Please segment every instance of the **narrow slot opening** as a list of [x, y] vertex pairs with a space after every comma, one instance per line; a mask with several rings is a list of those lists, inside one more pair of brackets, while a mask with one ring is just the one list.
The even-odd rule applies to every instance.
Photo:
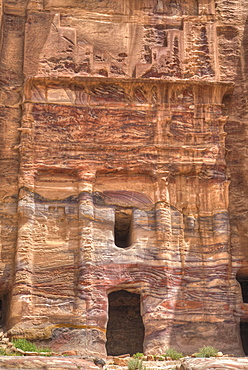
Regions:
[[115, 222], [114, 233], [115, 245], [120, 248], [126, 248], [130, 246], [131, 246], [132, 242], [131, 238], [132, 230], [132, 221], [133, 209], [129, 208], [116, 207], [115, 212]]

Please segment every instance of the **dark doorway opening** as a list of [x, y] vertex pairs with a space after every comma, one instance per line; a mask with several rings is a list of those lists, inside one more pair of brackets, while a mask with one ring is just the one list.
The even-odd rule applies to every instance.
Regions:
[[239, 283], [241, 287], [243, 301], [244, 303], [248, 303], [248, 278], [240, 273], [238, 273], [236, 278]]
[[248, 303], [248, 280], [238, 280], [241, 286], [242, 294], [243, 301], [244, 303]]
[[7, 294], [5, 295], [0, 296], [0, 328], [4, 327], [6, 322], [7, 314], [7, 310], [9, 306], [9, 295]]
[[128, 208], [118, 207], [116, 207], [115, 214], [115, 226], [114, 230], [115, 244], [117, 247], [124, 248], [130, 247], [132, 243], [131, 239], [132, 219], [132, 209]]
[[240, 325], [240, 335], [243, 347], [243, 349], [245, 353], [245, 355], [248, 355], [248, 322], [242, 322], [241, 320]]
[[143, 352], [144, 331], [144, 327], [140, 311], [140, 295], [138, 294], [128, 292], [124, 290], [121, 290], [110, 293], [108, 297], [109, 301], [109, 319], [107, 327], [107, 345], [106, 343], [107, 354], [115, 356], [123, 354], [128, 354], [132, 355], [138, 352]]

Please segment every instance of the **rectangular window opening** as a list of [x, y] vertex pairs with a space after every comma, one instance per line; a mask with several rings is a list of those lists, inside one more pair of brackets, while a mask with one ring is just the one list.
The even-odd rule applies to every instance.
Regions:
[[120, 248], [126, 248], [132, 245], [132, 225], [133, 213], [133, 209], [131, 208], [116, 207], [115, 212], [115, 224], [114, 231], [115, 245]]

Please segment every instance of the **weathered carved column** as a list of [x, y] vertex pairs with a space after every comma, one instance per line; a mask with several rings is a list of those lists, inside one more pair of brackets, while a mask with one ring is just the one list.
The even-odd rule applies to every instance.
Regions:
[[[34, 185], [34, 175], [29, 173], [25, 182], [25, 175], [19, 180], [22, 185], [19, 192], [18, 211], [18, 216], [19, 220], [18, 227], [18, 234], [16, 250], [14, 276], [14, 280], [11, 301], [9, 324], [12, 326], [16, 324], [21, 323], [23, 319], [32, 316], [32, 280], [33, 258], [32, 250], [33, 248], [33, 229], [35, 221], [35, 205], [33, 187], [31, 191], [24, 185], [31, 185], [31, 177]], [[18, 333], [18, 328], [12, 328], [12, 333]]]
[[[79, 219], [79, 263], [78, 272], [79, 276], [78, 281], [78, 296], [80, 304], [83, 304], [82, 312], [86, 313], [87, 309], [86, 304], [86, 297], [82, 290], [84, 290], [82, 284], [85, 284], [85, 278], [86, 280], [90, 279], [90, 275], [88, 269], [92, 264], [92, 247], [93, 237], [92, 233], [93, 225], [94, 214], [92, 194], [93, 187], [93, 183], [95, 176], [95, 172], [85, 172], [81, 171], [79, 174], [79, 203], [78, 207]], [[90, 287], [90, 281], [88, 281], [89, 285]]]
[[93, 234], [94, 215], [93, 194], [93, 188], [95, 177], [95, 171], [81, 171], [79, 174], [79, 252], [79, 270], [78, 293], [78, 301], [79, 311], [82, 313], [81, 322], [85, 324], [82, 333], [86, 353], [89, 354], [106, 351], [104, 347], [102, 348], [103, 339], [99, 339], [101, 332], [98, 327], [95, 316], [92, 312], [94, 312], [94, 306], [97, 300], [97, 293], [94, 289], [94, 287], [96, 280], [95, 276]]
[[157, 279], [157, 285], [154, 291], [156, 299], [152, 300], [147, 294], [143, 299], [143, 319], [146, 330], [144, 345], [144, 350], [148, 353], [163, 353], [170, 345], [170, 339], [172, 324], [174, 316], [174, 309], [177, 298], [177, 284], [175, 284], [174, 275], [174, 252], [175, 246], [172, 242], [172, 227], [171, 210], [168, 186], [168, 175], [165, 173], [158, 178], [155, 195], [156, 207], [155, 205], [156, 215], [156, 228], [158, 244], [158, 258], [159, 272], [164, 279]]
[[[6, 272], [2, 275], [4, 282], [0, 282], [1, 288], [0, 294], [10, 294], [13, 272], [13, 262], [15, 250], [17, 234], [17, 217], [16, 212], [17, 208], [18, 186], [19, 156], [18, 146], [19, 144], [19, 135], [18, 128], [20, 124], [21, 116], [22, 91], [23, 79], [24, 43], [24, 29], [25, 25], [27, 0], [20, 1], [0, 0], [0, 22], [1, 26], [0, 45], [0, 146], [0, 172], [1, 232], [0, 237], [2, 245], [1, 256], [1, 267]], [[9, 311], [9, 306], [6, 310]], [[9, 326], [8, 322], [5, 323]]]
[[94, 217], [94, 210], [92, 194], [93, 188], [93, 183], [95, 176], [95, 172], [90, 172], [86, 173], [84, 172], [80, 172], [79, 193], [79, 216], [80, 238], [80, 242], [81, 264], [84, 266], [92, 262], [92, 225]]
[[155, 196], [156, 202], [156, 224], [157, 236], [159, 247], [159, 260], [163, 260], [162, 264], [166, 260], [170, 260], [171, 258], [170, 254], [171, 244], [171, 236], [172, 232], [171, 225], [171, 215], [169, 199], [169, 194], [167, 184], [167, 177], [163, 176], [158, 179], [157, 187]]

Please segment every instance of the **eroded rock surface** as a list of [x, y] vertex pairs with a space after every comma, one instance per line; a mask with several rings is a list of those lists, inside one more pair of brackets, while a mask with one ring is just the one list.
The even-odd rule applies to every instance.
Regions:
[[3, 369], [40, 369], [44, 370], [45, 369], [49, 370], [54, 369], [60, 370], [65, 369], [74, 370], [99, 370], [99, 367], [95, 365], [89, 361], [77, 358], [57, 358], [59, 357], [48, 358], [37, 356], [27, 358], [23, 357], [18, 357], [13, 356], [9, 357], [0, 357], [0, 368]]
[[[1, 152], [0, 171], [0, 291], [2, 299], [2, 323], [12, 336], [43, 341], [56, 351], [76, 349], [84, 355], [106, 354], [106, 339], [114, 335], [107, 326], [112, 306], [108, 296], [111, 292], [124, 290], [139, 295], [140, 314], [144, 327], [144, 338], [136, 345], [148, 353], [164, 353], [167, 347], [174, 347], [185, 353], [195, 352], [201, 345], [212, 344], [222, 351], [239, 355], [244, 353], [240, 335], [240, 319], [245, 352], [247, 333], [246, 281], [247, 276], [246, 228], [247, 198], [245, 177], [246, 137], [246, 56], [247, 52], [246, 27], [247, 5], [245, 1], [205, 0], [130, 0], [104, 1], [48, 0], [2, 0], [0, 82], [0, 148]], [[120, 305], [118, 337], [125, 344], [126, 334], [122, 318], [125, 309], [133, 326], [139, 309]], [[137, 348], [133, 345], [120, 351], [135, 353]], [[243, 287], [243, 297], [236, 275]]]
[[208, 358], [200, 358], [196, 359], [191, 359], [183, 360], [182, 364], [177, 366], [177, 370], [208, 370], [212, 369], [219, 370], [225, 369], [226, 370], [246, 370], [248, 367], [248, 359], [246, 358], [228, 358], [224, 359]]

